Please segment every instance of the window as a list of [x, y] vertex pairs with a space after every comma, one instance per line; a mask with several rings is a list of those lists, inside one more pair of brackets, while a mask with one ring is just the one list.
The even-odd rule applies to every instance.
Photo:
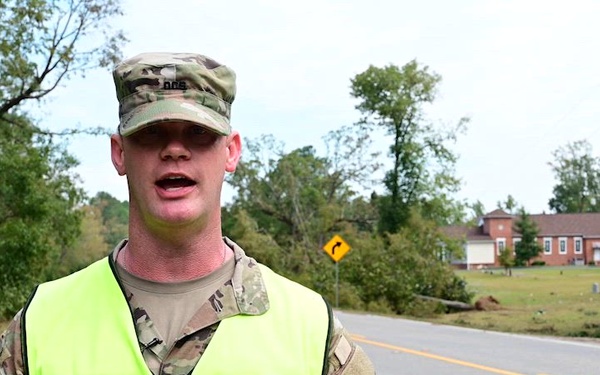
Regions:
[[579, 237], [578, 237], [574, 239], [574, 246], [575, 248], [574, 253], [577, 254], [582, 254], [583, 251], [582, 246], [582, 239]]
[[544, 254], [552, 254], [552, 238], [550, 237], [545, 237], [544, 240]]
[[566, 254], [567, 252], [567, 238], [565, 237], [560, 237], [559, 240], [559, 254]]
[[497, 252], [499, 256], [504, 249], [506, 245], [506, 241], [505, 238], [499, 238], [495, 241], [497, 241]]
[[513, 255], [516, 255], [516, 251], [518, 244], [519, 243], [521, 242], [521, 238], [513, 238]]

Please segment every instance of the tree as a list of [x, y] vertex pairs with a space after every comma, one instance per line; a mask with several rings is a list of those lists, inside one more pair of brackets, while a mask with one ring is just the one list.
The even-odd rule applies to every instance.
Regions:
[[549, 207], [557, 213], [571, 213], [600, 212], [600, 158], [592, 156], [592, 146], [587, 140], [580, 140], [559, 148], [552, 153], [556, 161], [548, 164], [552, 167], [557, 183], [553, 189], [553, 196], [549, 201]]
[[473, 203], [467, 204], [467, 208], [471, 211], [471, 215], [468, 215], [467, 219], [467, 223], [472, 226], [477, 224], [477, 221], [481, 219], [486, 213], [487, 212], [484, 205], [481, 201], [478, 200]]
[[513, 196], [509, 194], [504, 202], [500, 201], [497, 202], [497, 208], [501, 209], [510, 214], [514, 214], [518, 212], [519, 210], [519, 205], [518, 203]]
[[464, 202], [451, 198], [448, 194], [441, 192], [440, 195], [432, 197], [425, 198], [420, 201], [418, 206], [421, 210], [421, 214], [423, 218], [433, 221], [439, 226], [443, 226], [461, 224], [466, 222], [468, 205]]
[[[44, 98], [72, 74], [82, 74], [89, 69], [99, 66], [105, 67], [115, 63], [121, 58], [120, 47], [126, 40], [121, 31], [113, 28], [111, 22], [117, 16], [123, 14], [118, 0], [59, 0], [55, 1], [39, 0], [0, 0], [0, 117], [6, 124], [33, 126], [37, 131], [47, 134], [52, 132], [42, 130], [31, 123], [13, 122], [7, 114], [17, 112], [25, 101]], [[76, 132], [72, 130], [64, 133]]]
[[528, 266], [530, 264], [530, 260], [538, 256], [544, 248], [537, 242], [538, 228], [524, 208], [520, 208], [519, 213], [519, 218], [515, 223], [516, 231], [521, 234], [521, 239], [515, 246], [515, 265], [520, 266], [527, 264]]
[[500, 252], [499, 257], [499, 261], [500, 265], [504, 267], [506, 275], [511, 276], [512, 276], [512, 268], [514, 267], [515, 263], [515, 257], [513, 253], [513, 249], [509, 247], [506, 247]]
[[[76, 164], [76, 160], [67, 154], [63, 146], [53, 143], [50, 138], [35, 134], [29, 125], [13, 126], [0, 120], [0, 201], [0, 316], [6, 318], [14, 314], [23, 304], [35, 284], [57, 276], [54, 272], [61, 256], [63, 249], [68, 248], [79, 234], [80, 214], [75, 208], [83, 199], [83, 191], [76, 186], [78, 176], [71, 170]], [[24, 118], [12, 117], [11, 124], [25, 122]]]
[[417, 210], [413, 210], [406, 225], [398, 233], [387, 235], [387, 239], [381, 236], [369, 239], [351, 238], [351, 242], [357, 242], [358, 246], [354, 253], [348, 255], [342, 277], [357, 288], [366, 306], [374, 302], [385, 302], [393, 311], [400, 314], [409, 313], [414, 309], [416, 295], [432, 297], [464, 302], [469, 302], [472, 296], [467, 290], [464, 281], [458, 278], [445, 259], [446, 255], [458, 254], [459, 248], [458, 243], [445, 237], [434, 222], [422, 218]]
[[[55, 132], [45, 129], [37, 122], [31, 106], [25, 111], [25, 103], [42, 100], [72, 74], [84, 74], [87, 70], [97, 66], [106, 66], [120, 59], [120, 46], [125, 40], [121, 32], [111, 26], [115, 16], [121, 14], [120, 3], [115, 0], [59, 0], [55, 1], [35, 0], [0, 0], [0, 171], [0, 289], [0, 317], [10, 317], [23, 304], [35, 284], [63, 275], [59, 265], [65, 251], [79, 235], [81, 212], [78, 208], [85, 198], [82, 190], [77, 187], [78, 177], [72, 170], [78, 162], [66, 152], [65, 144], [57, 141], [55, 135], [75, 134], [80, 131], [73, 128]], [[99, 130], [86, 128], [80, 132], [95, 133]]]
[[331, 298], [334, 294], [335, 269], [331, 260], [321, 248], [334, 233], [342, 235], [353, 247], [341, 262], [340, 282], [343, 287], [339, 302], [347, 307], [410, 313], [416, 310], [415, 294], [467, 302], [471, 297], [463, 281], [454, 274], [445, 256], [459, 256], [463, 248], [455, 241], [449, 241], [438, 229], [438, 223], [423, 216], [425, 205], [413, 207], [407, 227], [393, 235], [378, 236], [375, 224], [378, 218], [376, 208], [379, 197], [374, 193], [368, 198], [357, 193], [358, 187], [369, 186], [375, 164], [365, 144], [368, 138], [348, 127], [330, 133], [325, 139], [329, 142], [326, 156], [319, 156], [312, 146], [301, 147], [286, 153], [283, 144], [269, 136], [247, 141], [246, 151], [234, 175], [228, 175], [227, 180], [238, 192], [233, 202], [222, 209], [223, 229], [250, 254], [286, 276]]
[[128, 236], [129, 206], [127, 201], [120, 201], [108, 193], [101, 191], [96, 194], [96, 196], [90, 199], [90, 205], [98, 209], [100, 213], [100, 217], [103, 228], [104, 241], [110, 246], [113, 247], [117, 245], [120, 241]]
[[108, 244], [105, 240], [105, 228], [102, 222], [102, 216], [99, 208], [91, 205], [86, 205], [78, 209], [82, 218], [80, 234], [76, 239], [71, 246], [62, 249], [59, 262], [55, 265], [58, 267], [57, 273], [68, 274], [76, 271], [107, 255], [115, 244]]
[[384, 180], [388, 195], [379, 197], [380, 222], [379, 227], [381, 233], [387, 232], [395, 233], [406, 223], [411, 207], [419, 205], [423, 200], [428, 201], [447, 192], [456, 192], [460, 181], [453, 176], [454, 164], [457, 158], [445, 144], [449, 141], [455, 141], [457, 133], [463, 129], [468, 119], [461, 119], [457, 126], [444, 131], [436, 129], [424, 119], [424, 106], [434, 101], [441, 77], [437, 74], [429, 71], [427, 66], [421, 67], [414, 59], [400, 68], [394, 65], [389, 65], [382, 68], [371, 66], [365, 71], [355, 76], [351, 81], [351, 95], [360, 101], [355, 107], [364, 115], [358, 125], [370, 127], [376, 126], [381, 127], [394, 139], [389, 150], [392, 161], [392, 169], [386, 173]]
[[287, 247], [298, 242], [308, 249], [319, 247], [328, 239], [323, 237], [346, 223], [352, 222], [368, 228], [375, 219], [373, 211], [369, 209], [365, 201], [353, 187], [368, 186], [374, 170], [378, 167], [373, 155], [369, 154], [367, 145], [369, 140], [365, 133], [355, 132], [350, 126], [330, 133], [325, 137], [328, 152], [326, 156], [318, 156], [314, 147], [308, 145], [285, 154], [282, 143], [276, 143], [272, 136], [263, 136], [261, 140], [247, 140], [247, 151], [239, 164], [235, 174], [228, 176], [228, 181], [237, 191], [234, 206], [243, 208], [255, 219], [259, 226], [269, 231], [280, 246]]
[[286, 256], [285, 250], [280, 247], [270, 235], [260, 228], [254, 219], [243, 209], [223, 207], [222, 210], [224, 219], [223, 222], [223, 232], [228, 234], [231, 238], [235, 238], [235, 242], [245, 250], [246, 254], [254, 258], [277, 272], [284, 273], [288, 273], [294, 266], [286, 263], [289, 257]]

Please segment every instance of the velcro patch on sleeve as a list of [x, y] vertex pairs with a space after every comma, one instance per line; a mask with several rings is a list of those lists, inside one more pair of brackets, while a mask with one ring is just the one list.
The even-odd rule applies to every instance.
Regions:
[[342, 335], [336, 346], [334, 353], [341, 365], [342, 366], [347, 362], [352, 352], [352, 346], [349, 341], [348, 341], [344, 335]]

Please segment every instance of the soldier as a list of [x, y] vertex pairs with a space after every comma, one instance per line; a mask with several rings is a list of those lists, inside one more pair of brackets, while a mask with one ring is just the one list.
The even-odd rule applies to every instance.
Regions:
[[116, 172], [127, 177], [129, 192], [129, 238], [122, 241], [110, 255], [71, 275], [39, 285], [3, 335], [0, 351], [0, 375], [31, 374], [300, 374], [371, 374], [375, 371], [368, 357], [351, 339], [320, 295], [275, 273], [245, 254], [241, 248], [222, 234], [220, 198], [224, 175], [235, 171], [241, 152], [241, 135], [230, 127], [230, 109], [236, 93], [235, 74], [230, 68], [202, 55], [179, 53], [145, 53], [121, 62], [113, 71], [119, 108], [118, 134], [111, 136], [111, 156]]

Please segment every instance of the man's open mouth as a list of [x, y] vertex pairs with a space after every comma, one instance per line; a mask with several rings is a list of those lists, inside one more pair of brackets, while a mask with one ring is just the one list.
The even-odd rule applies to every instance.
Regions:
[[170, 176], [156, 181], [156, 185], [165, 190], [175, 190], [186, 187], [192, 186], [196, 184], [196, 182], [183, 176]]

